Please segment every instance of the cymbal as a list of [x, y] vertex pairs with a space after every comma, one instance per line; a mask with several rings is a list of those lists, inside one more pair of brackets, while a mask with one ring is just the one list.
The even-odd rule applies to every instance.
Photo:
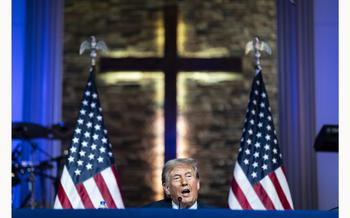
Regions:
[[35, 175], [42, 175], [45, 170], [52, 169], [53, 167], [52, 163], [51, 165], [51, 160], [46, 160], [48, 161], [43, 161], [38, 164], [35, 165], [29, 162], [25, 161], [19, 162], [13, 161], [12, 164], [11, 176], [12, 178], [12, 187], [18, 185], [21, 181], [21, 175], [29, 174], [33, 173]]
[[16, 122], [12, 123], [12, 139], [22, 139], [27, 140], [31, 139], [40, 138], [55, 139], [66, 140], [72, 137], [72, 130], [60, 124], [56, 124], [54, 125], [50, 128], [43, 126], [39, 124], [26, 122]]
[[12, 123], [12, 138], [15, 139], [24, 139], [43, 138], [49, 138], [50, 132], [51, 131], [47, 128], [41, 125], [33, 123], [25, 122], [14, 122], [16, 123]]

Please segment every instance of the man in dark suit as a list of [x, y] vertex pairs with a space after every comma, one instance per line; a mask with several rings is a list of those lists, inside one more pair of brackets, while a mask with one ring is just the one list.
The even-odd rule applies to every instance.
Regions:
[[198, 201], [198, 192], [200, 188], [200, 183], [198, 170], [197, 163], [194, 159], [190, 158], [180, 158], [167, 161], [163, 168], [162, 173], [162, 183], [163, 189], [166, 195], [165, 199], [146, 205], [145, 207], [156, 208], [165, 208], [182, 209], [186, 208], [189, 209], [208, 208], [208, 206]]

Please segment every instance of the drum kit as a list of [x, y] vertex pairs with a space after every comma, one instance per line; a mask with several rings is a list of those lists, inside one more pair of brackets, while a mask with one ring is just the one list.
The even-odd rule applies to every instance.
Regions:
[[[12, 124], [12, 139], [15, 145], [12, 151], [12, 168], [11, 172], [12, 178], [12, 188], [23, 185], [28, 187], [28, 194], [21, 201], [19, 207], [43, 207], [43, 205], [39, 206], [35, 199], [35, 190], [34, 190], [36, 178], [40, 178], [40, 180], [49, 179], [52, 181], [55, 188], [57, 187], [61, 167], [64, 163], [65, 155], [54, 157], [46, 151], [37, 143], [37, 139], [58, 140], [65, 143], [70, 139], [73, 132], [63, 125], [61, 124], [57, 124], [50, 127], [46, 127], [38, 124], [25, 122], [16, 122]], [[37, 155], [45, 156], [45, 160], [41, 161], [34, 161], [33, 155]], [[53, 169], [55, 166], [58, 172], [54, 175], [48, 171]]]

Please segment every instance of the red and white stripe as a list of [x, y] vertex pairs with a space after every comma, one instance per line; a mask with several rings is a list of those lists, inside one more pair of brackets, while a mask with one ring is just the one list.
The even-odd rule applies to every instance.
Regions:
[[253, 186], [252, 186], [239, 164], [237, 163], [235, 167], [232, 181], [228, 199], [228, 205], [230, 209], [247, 210], [245, 209], [260, 210], [280, 210], [293, 209], [293, 203], [291, 197], [290, 192], [284, 172], [281, 166], [266, 176], [260, 181]]
[[58, 188], [58, 192], [55, 200], [54, 207], [55, 209], [72, 208], [76, 209], [89, 208], [98, 208], [101, 201], [105, 201], [108, 208], [124, 208], [124, 204], [122, 198], [118, 181], [118, 176], [114, 166], [109, 167], [97, 174], [93, 177], [77, 185], [74, 185], [73, 181], [65, 165], [63, 171], [61, 178]]

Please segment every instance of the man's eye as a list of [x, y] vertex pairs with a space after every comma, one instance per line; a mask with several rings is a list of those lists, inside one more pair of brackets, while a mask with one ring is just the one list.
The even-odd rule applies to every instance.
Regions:
[[191, 178], [193, 176], [191, 174], [187, 174], [186, 176], [187, 178]]
[[173, 177], [173, 181], [174, 180], [176, 181], [180, 179], [180, 177]]

